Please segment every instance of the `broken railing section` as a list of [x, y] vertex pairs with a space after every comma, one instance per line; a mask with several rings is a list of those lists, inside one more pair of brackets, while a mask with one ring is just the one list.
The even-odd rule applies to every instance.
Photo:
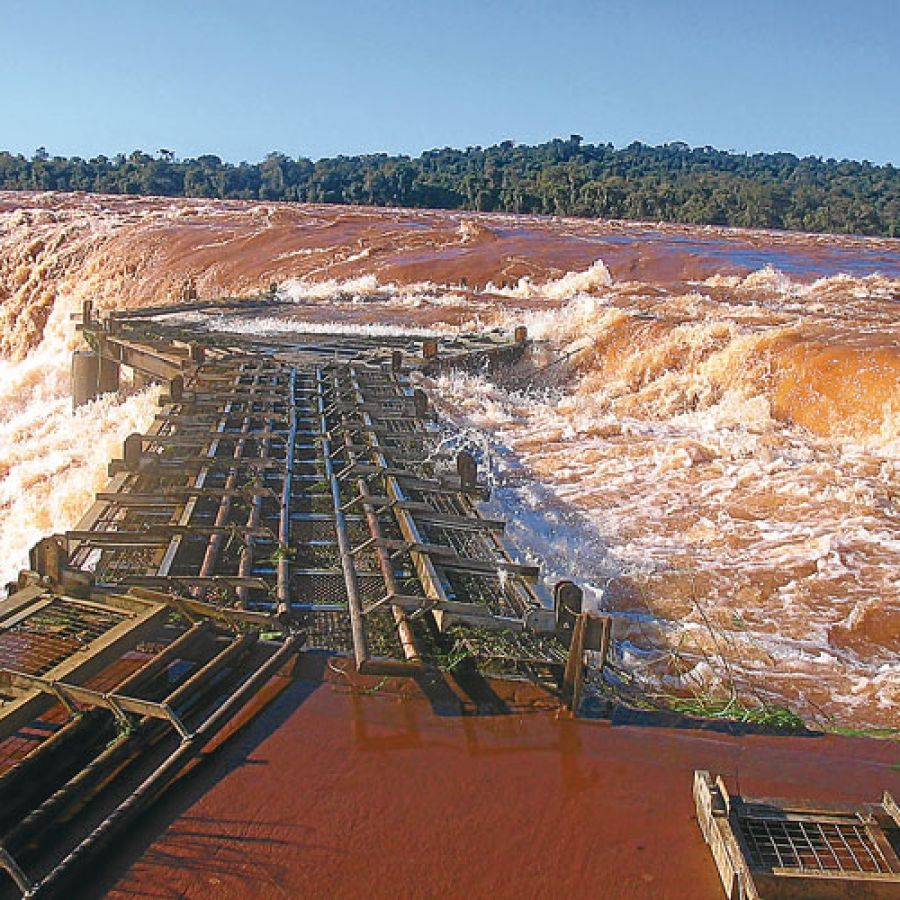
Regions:
[[587, 654], [592, 651], [597, 654], [596, 668], [602, 672], [610, 650], [612, 621], [611, 617], [583, 611], [583, 591], [569, 580], [556, 583], [554, 591], [554, 604], [558, 632], [563, 636], [563, 640], [569, 647], [561, 687], [562, 700], [565, 706], [575, 713], [579, 708], [584, 688], [585, 671], [588, 663]]
[[80, 313], [73, 316], [89, 348], [74, 351], [72, 363], [72, 404], [77, 408], [104, 393], [117, 391], [122, 367], [130, 369], [139, 387], [152, 382], [168, 385], [171, 398], [178, 400], [185, 377], [207, 358], [226, 358], [234, 352], [266, 356], [292, 354], [296, 362], [350, 361], [363, 359], [389, 362], [396, 369], [434, 371], [450, 367], [485, 368], [518, 361], [527, 345], [527, 329], [519, 325], [510, 336], [500, 330], [426, 338], [416, 335], [375, 337], [349, 333], [328, 335], [302, 333], [265, 336], [223, 334], [203, 329], [202, 325], [180, 326], [167, 321], [175, 314], [203, 312], [223, 314], [265, 309], [270, 313], [280, 304], [268, 297], [239, 300], [209, 301], [130, 310], [96, 311], [91, 301], [85, 301]]
[[[452, 456], [442, 450], [442, 436], [427, 416], [423, 397], [414, 395], [404, 375], [394, 368], [351, 364], [316, 368], [316, 378], [324, 465], [331, 496], [355, 660], [360, 671], [400, 674], [431, 663], [419, 642], [429, 643], [428, 622], [442, 641], [466, 648], [482, 670], [500, 674], [491, 664], [500, 661], [517, 669], [556, 668], [567, 662], [568, 621], [552, 609], [538, 578], [538, 567], [516, 563], [503, 535], [504, 523], [482, 517], [478, 506], [488, 490], [478, 482], [476, 461], [466, 451]], [[601, 628], [582, 635], [578, 660], [586, 649], [602, 649]], [[571, 701], [577, 705], [581, 681], [571, 691]], [[412, 398], [416, 400], [413, 416], [404, 408]], [[383, 652], [389, 642], [395, 647], [392, 659]]]
[[53, 892], [77, 865], [162, 791], [298, 650], [303, 636], [289, 633], [275, 641], [264, 635], [280, 625], [266, 614], [218, 608], [137, 588], [124, 592], [88, 591], [75, 598], [48, 586], [49, 576], [27, 574], [21, 588], [0, 606], [0, 866], [27, 897]]
[[892, 898], [900, 895], [900, 862], [896, 849], [900, 844], [900, 809], [892, 796], [886, 791], [880, 803], [834, 804], [766, 798], [745, 798], [730, 793], [720, 775], [714, 779], [707, 771], [695, 771], [693, 790], [699, 826], [716, 862], [726, 896], [732, 900], [758, 900], [762, 897], [805, 896]]
[[72, 388], [73, 406], [77, 408], [93, 400], [100, 394], [119, 390], [121, 366], [131, 369], [138, 385], [160, 382], [168, 384], [172, 395], [177, 396], [183, 383], [184, 373], [203, 359], [203, 348], [193, 342], [156, 341], [148, 339], [132, 339], [124, 329], [118, 327], [115, 314], [106, 313], [99, 317], [95, 316], [92, 301], [85, 301], [76, 327], [82, 334], [91, 349], [75, 350], [72, 360]]

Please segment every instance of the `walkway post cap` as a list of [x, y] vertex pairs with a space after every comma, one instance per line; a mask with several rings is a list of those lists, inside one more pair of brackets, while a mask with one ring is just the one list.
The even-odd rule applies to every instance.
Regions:
[[138, 470], [142, 456], [143, 444], [142, 435], [139, 433], [132, 433], [124, 441], [123, 453], [125, 465], [128, 470], [133, 472]]
[[29, 552], [29, 561], [30, 569], [54, 583], [58, 583], [61, 578], [61, 574], [64, 563], [63, 549], [57, 538], [53, 536], [44, 538], [35, 544]]
[[474, 487], [477, 482], [477, 463], [472, 454], [464, 450], [459, 452], [456, 458], [457, 471], [460, 478], [461, 485], [464, 487]]
[[566, 641], [570, 640], [577, 616], [582, 612], [583, 602], [583, 589], [570, 580], [561, 580], [553, 588], [554, 607], [556, 615], [557, 632]]
[[416, 418], [424, 418], [428, 415], [430, 406], [427, 394], [420, 388], [416, 388], [413, 393], [413, 398]]
[[169, 401], [174, 403], [182, 400], [184, 389], [184, 380], [182, 375], [176, 375], [170, 380], [169, 389]]

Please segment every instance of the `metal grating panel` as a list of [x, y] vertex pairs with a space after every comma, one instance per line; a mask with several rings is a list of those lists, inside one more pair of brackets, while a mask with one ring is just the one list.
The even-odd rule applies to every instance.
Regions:
[[58, 598], [0, 633], [0, 667], [12, 669], [34, 675], [41, 675], [53, 669], [56, 665], [99, 638], [125, 619], [126, 615], [113, 610], [84, 605]]
[[304, 629], [306, 636], [305, 647], [310, 649], [325, 650], [337, 653], [348, 653], [352, 651], [353, 644], [348, 617], [343, 613], [322, 612], [309, 614], [304, 620]]
[[744, 900], [758, 900], [762, 897], [900, 897], [900, 858], [896, 855], [900, 835], [900, 813], [892, 796], [885, 791], [880, 803], [820, 804], [815, 801], [741, 797], [730, 793], [721, 776], [714, 778], [708, 771], [695, 770], [693, 789], [698, 824], [710, 848], [727, 896]]
[[749, 861], [752, 868], [762, 870], [785, 869], [799, 872], [882, 873], [895, 872], [865, 823], [851, 819], [827, 821], [783, 819], [768, 815], [739, 816], [740, 829], [749, 849]]
[[323, 573], [295, 575], [292, 582], [296, 599], [299, 603], [330, 605], [347, 603], [345, 580], [342, 572]]

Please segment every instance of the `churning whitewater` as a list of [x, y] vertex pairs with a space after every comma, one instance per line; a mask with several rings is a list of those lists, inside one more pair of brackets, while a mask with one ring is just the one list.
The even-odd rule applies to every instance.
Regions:
[[[613, 613], [621, 662], [648, 684], [682, 690], [737, 686], [819, 721], [889, 726], [900, 699], [900, 265], [897, 242], [693, 230], [689, 252], [679, 248], [684, 229], [615, 224], [456, 214], [111, 198], [4, 195], [0, 210], [0, 298], [3, 320], [0, 368], [0, 566], [4, 580], [13, 579], [39, 536], [73, 527], [105, 480], [106, 465], [128, 433], [147, 429], [156, 410], [158, 390], [104, 396], [72, 415], [68, 377], [71, 352], [78, 340], [70, 315], [88, 297], [102, 308], [173, 301], [187, 279], [206, 297], [268, 293], [280, 300], [270, 313], [229, 318], [191, 314], [198, 327], [256, 332], [339, 328], [381, 335], [412, 330], [425, 334], [524, 323], [539, 344], [535, 362], [495, 378], [486, 373], [446, 374], [427, 385], [440, 411], [478, 453], [517, 543], [545, 563], [545, 575], [579, 580], [597, 607]], [[741, 254], [766, 255], [791, 262], [792, 278], [770, 266], [749, 270]]]

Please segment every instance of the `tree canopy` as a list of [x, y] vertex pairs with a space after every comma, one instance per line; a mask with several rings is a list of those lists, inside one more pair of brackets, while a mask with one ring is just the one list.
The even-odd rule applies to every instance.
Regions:
[[775, 153], [740, 154], [676, 143], [653, 147], [636, 142], [619, 149], [610, 144], [585, 144], [579, 134], [530, 147], [507, 140], [495, 146], [429, 150], [416, 157], [377, 154], [326, 158], [315, 161], [274, 152], [258, 163], [228, 163], [211, 154], [181, 160], [169, 149], [90, 158], [50, 156], [43, 146], [30, 158], [0, 151], [0, 189], [78, 191], [106, 193], [309, 202], [529, 213], [677, 222], [900, 237], [900, 169], [892, 165]]

